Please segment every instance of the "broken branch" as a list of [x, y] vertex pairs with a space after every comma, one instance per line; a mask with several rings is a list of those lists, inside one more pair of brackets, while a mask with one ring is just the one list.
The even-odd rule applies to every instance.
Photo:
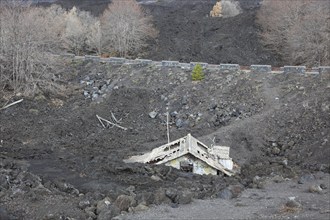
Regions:
[[126, 131], [128, 129], [112, 122], [101, 117], [97, 115], [96, 116], [104, 128], [106, 128], [106, 127], [103, 122], [105, 122], [109, 125], [111, 125], [119, 128]]
[[122, 119], [117, 120], [112, 111], [111, 114], [111, 115], [113, 119], [116, 123], [120, 124]]
[[97, 114], [96, 116], [103, 127], [103, 128], [107, 128], [106, 127], [102, 121]]
[[9, 107], [19, 103], [23, 101], [23, 99], [19, 99], [21, 100], [16, 101], [1, 108], [0, 110], [3, 110]]

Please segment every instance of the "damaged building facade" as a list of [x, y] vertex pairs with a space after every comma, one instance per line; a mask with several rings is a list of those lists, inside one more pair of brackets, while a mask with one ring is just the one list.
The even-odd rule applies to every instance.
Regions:
[[229, 152], [230, 148], [222, 146], [214, 146], [210, 148], [195, 138], [190, 134], [186, 136], [166, 144], [154, 149], [150, 152], [146, 153], [142, 155], [133, 156], [125, 161], [127, 163], [133, 163], [135, 162], [151, 164], [164, 164], [181, 170], [187, 172], [191, 172], [202, 175], [218, 175], [223, 173], [229, 176], [233, 175], [235, 173], [234, 164], [232, 160], [229, 156]]

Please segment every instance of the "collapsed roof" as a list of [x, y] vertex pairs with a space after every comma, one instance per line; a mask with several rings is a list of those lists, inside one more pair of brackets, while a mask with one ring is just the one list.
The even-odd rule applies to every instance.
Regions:
[[195, 138], [190, 134], [186, 136], [166, 144], [154, 149], [150, 152], [148, 152], [142, 155], [133, 156], [128, 159], [124, 160], [127, 163], [131, 163], [135, 162], [153, 164], [162, 164], [171, 165], [167, 163], [174, 160], [187, 155], [191, 155], [201, 161], [205, 162], [208, 166], [229, 176], [234, 175], [232, 159], [229, 156], [229, 147], [213, 146], [215, 147], [210, 148]]

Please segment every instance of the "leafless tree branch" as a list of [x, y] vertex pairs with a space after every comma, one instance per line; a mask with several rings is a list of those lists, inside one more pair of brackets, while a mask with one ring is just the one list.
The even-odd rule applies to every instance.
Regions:
[[293, 0], [284, 0], [280, 1], [264, 0], [260, 9], [257, 15], [257, 21], [261, 26], [263, 30], [261, 36], [265, 45], [287, 60], [294, 65], [300, 65], [302, 64], [310, 66], [326, 65], [330, 65], [330, 57], [329, 52], [330, 48], [330, 30], [329, 26], [330, 16], [330, 9], [328, 1], [309, 0], [301, 0], [297, 1]]

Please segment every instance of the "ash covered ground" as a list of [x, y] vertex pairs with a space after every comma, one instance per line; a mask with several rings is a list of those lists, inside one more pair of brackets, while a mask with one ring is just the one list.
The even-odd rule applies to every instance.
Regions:
[[[39, 94], [33, 98], [25, 98], [23, 102], [1, 111], [0, 118], [0, 158], [0, 199], [1, 203], [0, 215], [2, 219], [109, 219], [130, 212], [145, 210], [154, 205], [167, 204], [174, 208], [190, 202], [194, 199], [204, 199], [217, 198], [222, 199], [239, 198], [246, 189], [264, 189], [269, 182], [275, 184], [290, 180], [301, 188], [301, 193], [308, 193], [315, 198], [317, 208], [313, 209], [314, 215], [321, 219], [329, 216], [327, 205], [328, 192], [329, 154], [330, 92], [329, 75], [264, 74], [241, 71], [233, 73], [205, 70], [205, 79], [199, 82], [192, 82], [190, 70], [152, 66], [137, 67], [129, 66], [112, 66], [108, 64], [67, 60], [61, 77], [66, 90], [62, 95]], [[231, 147], [231, 156], [241, 167], [241, 174], [234, 177], [216, 176], [202, 176], [183, 172], [169, 167], [141, 164], [126, 164], [121, 160], [147, 151], [166, 143], [166, 107], [170, 113], [170, 127], [171, 141], [190, 133], [208, 145], [214, 143]], [[97, 119], [96, 115], [110, 120], [112, 112], [126, 130], [115, 127], [104, 129]], [[285, 214], [302, 216], [313, 204], [300, 202], [304, 207]], [[22, 98], [17, 96], [10, 97], [3, 93], [0, 105]], [[154, 119], [150, 117], [149, 112], [158, 113]]]
[[[0, 219], [148, 219], [148, 215], [135, 215], [136, 212], [146, 210], [153, 206], [162, 204], [167, 206], [159, 211], [150, 208], [151, 213], [170, 213], [163, 218], [176, 218], [175, 210], [199, 199], [216, 199], [206, 204], [202, 202], [191, 210], [198, 210], [211, 204], [215, 207], [225, 207], [236, 210], [227, 218], [263, 218], [281, 219], [286, 218], [329, 219], [329, 176], [330, 92], [329, 75], [260, 74], [243, 71], [235, 72], [205, 71], [205, 79], [200, 82], [191, 82], [191, 71], [173, 68], [118, 66], [89, 62], [67, 60], [60, 75], [65, 92], [58, 95], [43, 93], [31, 98], [24, 98], [23, 102], [0, 111]], [[216, 1], [164, 0], [144, 5], [150, 10], [160, 34], [157, 40], [143, 57], [155, 60], [179, 60], [183, 62], [198, 61], [212, 63], [264, 64], [281, 65], [282, 60], [263, 48], [258, 37], [258, 28], [254, 20], [259, 1], [240, 1], [243, 13], [231, 18], [211, 18], [207, 16]], [[231, 156], [241, 167], [241, 173], [235, 177], [215, 176], [201, 176], [183, 172], [164, 166], [155, 166], [143, 164], [126, 164], [121, 161], [132, 155], [140, 154], [166, 143], [166, 108], [170, 113], [170, 129], [171, 141], [190, 133], [209, 146], [214, 143], [231, 147]], [[58, 1], [61, 5], [70, 8], [74, 5], [99, 15], [110, 1]], [[116, 127], [103, 128], [95, 115], [110, 119], [113, 113], [127, 131]], [[22, 98], [4, 93], [0, 95], [0, 106]], [[148, 115], [152, 112], [157, 115], [154, 119]], [[251, 207], [256, 215], [251, 215]]]
[[[206, 62], [214, 64], [227, 63], [236, 63], [241, 65], [262, 64], [267, 64], [275, 66], [280, 66], [286, 64], [280, 57], [263, 47], [259, 36], [260, 28], [256, 23], [256, 13], [260, 5], [260, 0], [238, 0], [241, 11], [240, 15], [233, 17], [222, 18], [209, 16], [210, 12], [217, 1], [218, 0], [159, 0], [155, 1], [139, 0], [142, 6], [149, 11], [153, 18], [154, 24], [159, 33], [158, 39], [148, 42], [148, 48], [139, 57], [155, 60], [176, 60], [182, 62]], [[56, 3], [68, 9], [76, 6], [82, 10], [90, 11], [96, 16], [100, 15], [111, 1], [109, 0], [73, 0], [69, 1], [63, 0], [57, 0]]]

